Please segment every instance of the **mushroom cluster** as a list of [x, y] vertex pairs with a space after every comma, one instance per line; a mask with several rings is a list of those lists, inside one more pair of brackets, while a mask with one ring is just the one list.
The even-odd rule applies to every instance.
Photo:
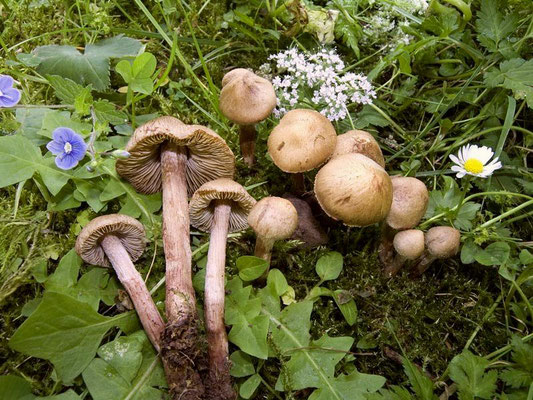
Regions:
[[[323, 244], [327, 236], [314, 217], [308, 203], [292, 194], [282, 197], [268, 196], [257, 202], [234, 178], [235, 156], [222, 137], [203, 125], [188, 125], [173, 117], [163, 116], [150, 121], [136, 129], [126, 147], [129, 157], [117, 160], [116, 171], [140, 193], [147, 194], [162, 192], [162, 235], [166, 269], [165, 322], [134, 264], [140, 258], [146, 243], [143, 225], [131, 217], [116, 214], [97, 217], [84, 227], [76, 242], [76, 251], [85, 262], [104, 267], [112, 266], [131, 299], [148, 337], [161, 356], [172, 398], [187, 400], [210, 399], [232, 400], [237, 398], [230, 376], [228, 341], [224, 317], [226, 246], [229, 233], [241, 231], [250, 226], [256, 234], [255, 255], [270, 263], [275, 242], [290, 238], [309, 239], [307, 248]], [[425, 185], [416, 178], [390, 177], [385, 170], [385, 161], [379, 145], [369, 132], [352, 130], [338, 136], [331, 122], [317, 111], [296, 108], [287, 113], [268, 136], [268, 152], [275, 165], [292, 176], [294, 192], [299, 195], [305, 193], [304, 173], [320, 168], [314, 178], [314, 194], [316, 202], [327, 216], [348, 226], [362, 227], [382, 222], [383, 231], [380, 254], [388, 276], [396, 273], [406, 261], [416, 260], [415, 274], [422, 274], [434, 260], [454, 256], [459, 249], [460, 233], [452, 227], [434, 227], [425, 234], [415, 228], [427, 210], [428, 194]], [[240, 127], [241, 152], [247, 165], [253, 165], [255, 139], [255, 124], [266, 118], [276, 105], [276, 97], [270, 82], [244, 69], [236, 69], [223, 76], [219, 109]], [[206, 269], [204, 305], [205, 324], [207, 336], [207, 356], [200, 332], [195, 293], [192, 283], [192, 266], [190, 238], [190, 225], [210, 235]]]

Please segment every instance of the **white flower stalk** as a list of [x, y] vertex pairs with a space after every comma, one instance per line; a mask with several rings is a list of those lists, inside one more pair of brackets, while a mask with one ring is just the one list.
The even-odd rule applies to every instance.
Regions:
[[450, 155], [450, 159], [457, 165], [452, 166], [452, 171], [456, 172], [457, 178], [461, 178], [467, 175], [484, 178], [486, 178], [493, 174], [494, 171], [501, 168], [502, 164], [496, 156], [493, 160], [494, 152], [491, 148], [484, 146], [480, 147], [476, 145], [466, 145], [461, 148], [456, 156], [454, 155]]
[[348, 114], [347, 108], [349, 104], [371, 104], [376, 94], [366, 76], [352, 72], [344, 73], [345, 64], [335, 51], [323, 49], [316, 53], [308, 55], [300, 52], [293, 48], [268, 57], [273, 63], [273, 72], [268, 64], [261, 67], [262, 72], [276, 73], [280, 74], [272, 78], [272, 83], [277, 93], [278, 101], [277, 107], [274, 111], [274, 115], [279, 118], [292, 109], [302, 106], [311, 106], [319, 111], [331, 121], [343, 120]]

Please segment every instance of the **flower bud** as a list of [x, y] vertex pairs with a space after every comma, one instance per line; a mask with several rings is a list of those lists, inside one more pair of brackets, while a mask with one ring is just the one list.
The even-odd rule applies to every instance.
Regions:
[[111, 153], [113, 157], [121, 159], [126, 159], [130, 157], [130, 153], [128, 151], [120, 149], [116, 150], [115, 150]]

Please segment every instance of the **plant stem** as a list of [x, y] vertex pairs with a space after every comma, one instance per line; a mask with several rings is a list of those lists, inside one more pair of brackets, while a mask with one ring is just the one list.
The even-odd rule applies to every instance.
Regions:
[[254, 165], [256, 137], [256, 132], [255, 125], [239, 125], [240, 133], [239, 137], [241, 153], [243, 157], [245, 164], [250, 168]]

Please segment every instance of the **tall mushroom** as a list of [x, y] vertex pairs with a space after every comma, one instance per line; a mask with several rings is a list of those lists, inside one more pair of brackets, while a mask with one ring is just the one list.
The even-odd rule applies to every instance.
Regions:
[[161, 335], [164, 329], [164, 323], [141, 276], [133, 264], [143, 253], [145, 246], [145, 233], [143, 225], [131, 217], [124, 215], [112, 214], [98, 217], [94, 219], [85, 226], [77, 238], [75, 249], [79, 256], [88, 264], [106, 267], [112, 266], [116, 273], [118, 278], [130, 296], [140, 320], [148, 337], [157, 351], [160, 352]]
[[207, 399], [234, 399], [236, 395], [232, 387], [229, 372], [229, 362], [228, 343], [224, 320], [224, 284], [227, 232], [236, 232], [244, 229], [248, 226], [247, 219], [248, 214], [256, 202], [240, 184], [229, 179], [222, 178], [204, 184], [195, 192], [190, 202], [190, 217], [192, 226], [206, 232], [210, 232], [210, 238], [206, 269], [205, 288], [205, 317], [207, 332], [209, 359], [209, 371], [206, 382]]
[[453, 257], [458, 253], [460, 246], [460, 242], [461, 236], [460, 231], [452, 227], [446, 226], [437, 226], [428, 230], [425, 235], [425, 242], [426, 250], [418, 262], [413, 269], [413, 276], [419, 276], [425, 272], [432, 262], [438, 259], [447, 259]]
[[384, 271], [385, 276], [390, 277], [395, 276], [405, 263], [407, 261], [415, 260], [423, 254], [425, 246], [424, 234], [421, 230], [413, 229], [401, 231], [394, 236], [393, 244], [396, 254], [392, 263], [385, 268]]
[[393, 200], [392, 205], [385, 221], [382, 226], [381, 240], [378, 251], [380, 259], [384, 265], [385, 271], [393, 263], [394, 255], [393, 239], [395, 234], [399, 231], [413, 228], [417, 226], [424, 215], [428, 206], [429, 194], [427, 189], [424, 183], [416, 178], [410, 177], [395, 176], [391, 178], [393, 187]]
[[287, 239], [293, 234], [297, 227], [298, 223], [298, 216], [297, 211], [290, 201], [279, 197], [266, 197], [257, 202], [248, 215], [248, 222], [251, 228], [255, 231], [256, 235], [255, 256], [270, 262], [271, 258], [271, 253], [274, 243], [278, 240]]
[[339, 220], [349, 226], [367, 226], [382, 221], [389, 211], [392, 200], [392, 185], [390, 177], [382, 167], [369, 158], [361, 154], [350, 153], [333, 158], [324, 166], [320, 169], [316, 176], [314, 190], [317, 199], [324, 212], [334, 219]]
[[337, 144], [331, 157], [334, 158], [341, 155], [351, 153], [356, 153], [363, 154], [377, 163], [382, 167], [385, 168], [385, 161], [380, 146], [371, 134], [362, 130], [351, 130], [337, 136]]
[[331, 156], [336, 146], [337, 137], [334, 127], [328, 119], [317, 111], [305, 109], [296, 109], [290, 111], [281, 119], [279, 124], [273, 129], [268, 139], [268, 151], [275, 165], [283, 171], [291, 174], [296, 192], [300, 194], [305, 191], [303, 173], [323, 165]]
[[243, 158], [248, 167], [252, 167], [254, 163], [254, 158], [256, 135], [255, 124], [267, 118], [275, 107], [277, 100], [275, 92], [272, 85], [268, 80], [258, 76], [252, 72], [242, 68], [238, 68], [229, 72], [223, 77], [219, 103], [222, 113], [233, 122], [239, 125], [240, 131], [240, 147]]
[[167, 364], [174, 366], [174, 375], [169, 378], [169, 384], [176, 397], [185, 391], [187, 400], [199, 398], [203, 392], [203, 385], [195, 367], [195, 358], [199, 356], [195, 294], [192, 283], [188, 196], [204, 183], [221, 177], [232, 178], [234, 173], [234, 155], [223, 139], [210, 129], [200, 125], [186, 125], [177, 119], [166, 115], [153, 120], [137, 128], [126, 147], [131, 157], [117, 160], [116, 169], [121, 176], [130, 182], [139, 193], [151, 194], [162, 190], [163, 218], [163, 241], [166, 264], [166, 305], [167, 323], [163, 337], [162, 348], [162, 356], [167, 359]]

